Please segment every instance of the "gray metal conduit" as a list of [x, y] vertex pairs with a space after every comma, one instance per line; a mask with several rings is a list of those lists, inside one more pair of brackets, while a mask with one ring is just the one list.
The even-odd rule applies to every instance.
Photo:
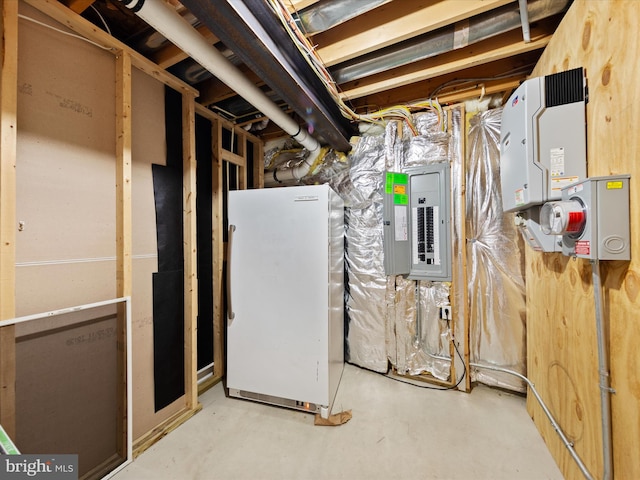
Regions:
[[305, 148], [310, 152], [310, 157], [296, 172], [289, 172], [297, 178], [304, 176], [321, 150], [320, 145], [307, 130], [300, 127], [297, 122], [285, 113], [257, 87], [240, 72], [225, 56], [212, 46], [194, 29], [192, 25], [161, 0], [119, 0], [162, 35], [189, 55], [196, 61], [255, 107], [301, 144]]
[[596, 328], [598, 349], [601, 408], [602, 426], [603, 460], [603, 480], [609, 480], [612, 476], [613, 467], [612, 446], [611, 410], [610, 395], [616, 392], [610, 387], [609, 376], [609, 358], [605, 331], [600, 266], [599, 259], [591, 260], [592, 272], [592, 279], [594, 294], [596, 321]]
[[[568, 439], [544, 402], [534, 385], [527, 377], [515, 371], [495, 366], [470, 362], [469, 365], [476, 368], [501, 372], [515, 376], [525, 381], [549, 420], [554, 429], [560, 437], [563, 443], [576, 463], [586, 480], [594, 480], [594, 478], [588, 470], [586, 466], [573, 447], [573, 443]], [[451, 362], [452, 358], [435, 355], [425, 352], [430, 357]]]

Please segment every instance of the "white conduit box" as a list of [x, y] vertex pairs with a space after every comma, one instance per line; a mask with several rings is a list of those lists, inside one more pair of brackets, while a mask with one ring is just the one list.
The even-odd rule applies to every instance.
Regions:
[[545, 203], [540, 212], [542, 231], [549, 235], [562, 235], [562, 252], [566, 255], [595, 260], [630, 260], [630, 240], [629, 175], [618, 175], [616, 176], [593, 177], [562, 189], [562, 200]]
[[386, 275], [403, 275], [412, 280], [451, 281], [451, 232], [450, 167], [448, 163], [437, 163], [405, 170], [403, 173], [386, 172], [383, 217], [384, 266]]
[[572, 70], [526, 80], [513, 93], [503, 108], [501, 128], [500, 154], [500, 173], [504, 212], [522, 211], [533, 206], [538, 206], [547, 201], [560, 199], [562, 187], [582, 180], [587, 177], [586, 152], [585, 106], [587, 99], [586, 81], [583, 67]]

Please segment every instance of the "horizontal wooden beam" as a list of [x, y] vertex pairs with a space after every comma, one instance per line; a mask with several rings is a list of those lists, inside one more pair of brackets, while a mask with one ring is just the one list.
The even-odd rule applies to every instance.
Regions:
[[122, 51], [128, 53], [131, 57], [132, 65], [163, 83], [178, 91], [191, 94], [198, 95], [197, 90], [176, 77], [170, 74], [148, 59], [74, 12], [57, 1], [53, 0], [23, 0], [28, 4], [82, 36], [110, 51], [115, 55]]
[[242, 156], [229, 151], [222, 148], [221, 153], [221, 159], [228, 162], [242, 167], [246, 167], [246, 159]]
[[476, 85], [485, 84], [486, 93], [498, 93], [494, 86], [504, 84], [505, 90], [511, 90], [511, 84], [520, 82], [529, 74], [537, 62], [541, 52], [537, 50], [489, 63], [424, 80], [358, 98], [351, 101], [350, 105], [357, 113], [366, 113], [382, 109], [390, 106], [408, 104], [436, 96], [441, 103], [457, 103], [480, 94], [482, 87], [477, 90], [472, 90]]
[[400, 42], [467, 18], [499, 7], [511, 2], [513, 0], [452, 0], [432, 2], [422, 2], [422, 8], [416, 8], [416, 1], [404, 1], [392, 2], [357, 17], [343, 24], [342, 28], [329, 30], [313, 37], [313, 43], [319, 45], [317, 53], [326, 65], [330, 66]]
[[531, 28], [532, 40], [528, 43], [523, 42], [521, 32], [517, 30], [470, 46], [441, 55], [433, 59], [428, 59], [405, 66], [396, 68], [376, 75], [341, 85], [342, 97], [348, 99], [353, 99], [409, 84], [476, 66], [485, 64], [512, 56], [543, 48], [548, 43], [552, 36], [552, 32], [542, 31], [537, 28]]

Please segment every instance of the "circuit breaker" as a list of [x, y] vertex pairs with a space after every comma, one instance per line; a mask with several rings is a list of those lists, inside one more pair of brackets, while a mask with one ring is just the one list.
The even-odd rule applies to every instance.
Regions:
[[500, 140], [500, 173], [504, 212], [522, 211], [533, 206], [539, 206], [547, 201], [560, 199], [562, 188], [586, 178], [586, 102], [587, 98], [586, 81], [583, 67], [527, 80], [518, 87], [503, 107]]
[[385, 172], [385, 187], [383, 221], [384, 245], [384, 267], [386, 275], [404, 275], [413, 280], [451, 281], [451, 229], [450, 168], [449, 163], [439, 163], [408, 169], [404, 172]]
[[630, 260], [629, 189], [629, 175], [620, 175], [616, 176], [593, 177], [562, 189], [562, 200], [545, 203], [540, 212], [542, 230], [549, 235], [562, 235], [562, 252], [566, 255], [589, 259], [612, 260]]

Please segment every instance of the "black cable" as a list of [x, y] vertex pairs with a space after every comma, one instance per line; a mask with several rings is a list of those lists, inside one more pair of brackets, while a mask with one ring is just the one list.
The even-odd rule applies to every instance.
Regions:
[[463, 365], [463, 373], [462, 375], [455, 385], [447, 387], [440, 387], [424, 385], [420, 385], [394, 377], [388, 375], [387, 373], [375, 372], [385, 377], [386, 378], [394, 380], [398, 382], [421, 388], [444, 391], [449, 390], [456, 389], [460, 384], [465, 377], [467, 373], [466, 364], [465, 366], [464, 360], [457, 347], [454, 340], [453, 345], [455, 350]]

